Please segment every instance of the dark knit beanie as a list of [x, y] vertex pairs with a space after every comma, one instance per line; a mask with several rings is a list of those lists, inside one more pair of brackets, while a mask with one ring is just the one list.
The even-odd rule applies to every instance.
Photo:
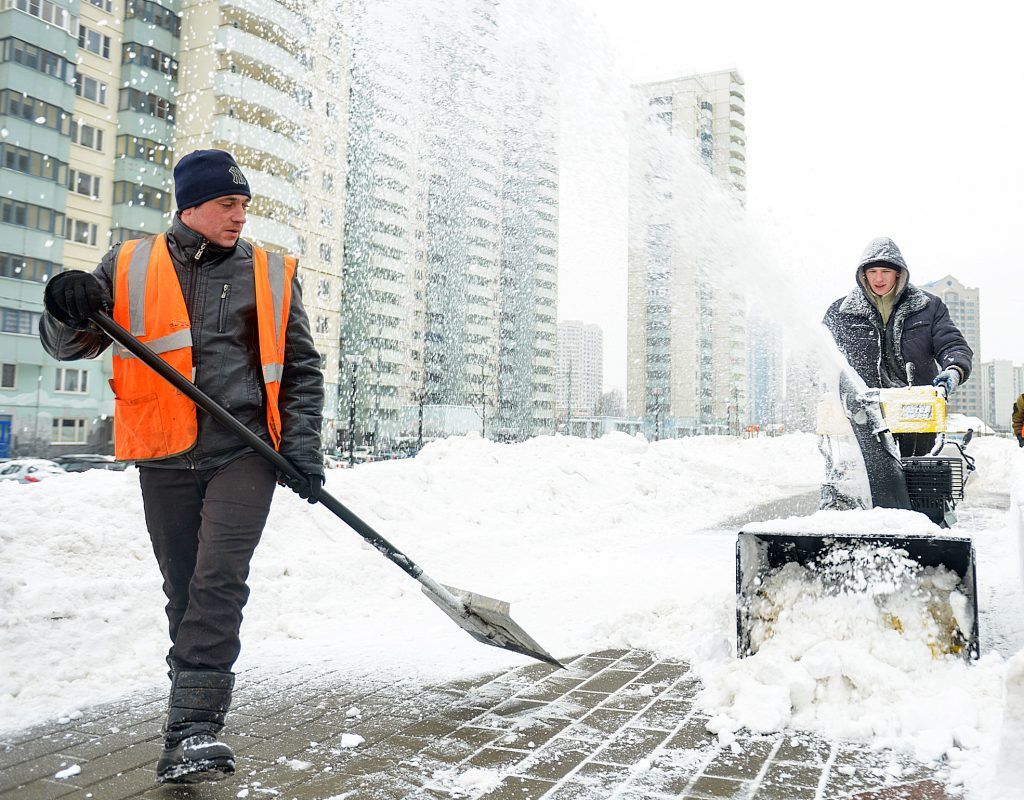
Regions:
[[225, 151], [213, 149], [193, 151], [179, 160], [173, 171], [176, 204], [179, 211], [194, 207], [216, 198], [229, 195], [242, 195], [251, 198], [251, 193], [248, 182], [232, 156]]

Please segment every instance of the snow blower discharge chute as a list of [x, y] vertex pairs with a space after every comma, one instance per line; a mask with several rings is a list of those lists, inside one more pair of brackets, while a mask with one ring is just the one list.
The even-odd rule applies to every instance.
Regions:
[[[816, 591], [826, 595], [860, 591], [873, 597], [889, 627], [902, 633], [906, 621], [886, 610], [888, 602], [898, 603], [899, 592], [910, 592], [930, 619], [929, 647], [935, 657], [953, 653], [967, 659], [980, 657], [975, 552], [970, 538], [880, 531], [868, 533], [759, 531], [740, 531], [736, 544], [737, 652], [740, 657], [752, 655], [771, 634], [785, 610], [784, 580], [814, 580]], [[829, 437], [853, 433], [864, 461], [873, 506], [919, 511], [940, 527], [947, 528], [957, 520], [954, 511], [975, 462], [965, 451], [973, 432], [968, 431], [962, 442], [946, 440], [946, 402], [940, 391], [928, 386], [854, 392], [847, 382], [841, 390], [842, 411], [819, 410], [818, 430], [829, 476], [822, 490], [822, 507], [856, 508], [864, 505], [843, 491], [844, 469], [834, 461]], [[936, 434], [936, 444], [927, 456], [900, 458], [894, 433]]]

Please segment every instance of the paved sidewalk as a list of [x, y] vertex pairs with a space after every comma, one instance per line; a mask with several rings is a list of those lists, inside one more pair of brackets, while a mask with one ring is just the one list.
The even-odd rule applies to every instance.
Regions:
[[573, 659], [564, 672], [538, 663], [471, 680], [435, 686], [397, 685], [367, 676], [359, 680], [327, 675], [313, 681], [301, 670], [271, 679], [252, 672], [241, 675], [226, 738], [238, 755], [238, 774], [225, 782], [187, 787], [156, 786], [153, 777], [166, 696], [149, 697], [139, 706], [120, 705], [95, 709], [77, 720], [21, 733], [0, 743], [0, 800], [54, 798], [196, 800], [276, 798], [283, 800], [377, 800], [457, 798], [576, 800], [588, 799], [737, 798], [764, 800], [945, 800], [950, 796], [927, 768], [898, 755], [804, 735], [740, 736], [735, 745], [723, 748], [704, 728], [708, 718], [693, 710], [692, 701], [700, 685], [685, 664], [636, 650], [595, 652]]

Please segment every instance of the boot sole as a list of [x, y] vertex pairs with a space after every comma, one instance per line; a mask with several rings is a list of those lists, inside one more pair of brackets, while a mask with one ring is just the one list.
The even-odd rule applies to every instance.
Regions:
[[205, 760], [196, 761], [167, 770], [163, 773], [157, 775], [157, 783], [188, 784], [219, 781], [235, 774], [234, 761], [224, 761]]

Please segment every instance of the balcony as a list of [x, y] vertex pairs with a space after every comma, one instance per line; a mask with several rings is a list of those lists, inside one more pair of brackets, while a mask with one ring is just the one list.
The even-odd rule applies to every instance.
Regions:
[[263, 82], [243, 74], [220, 71], [214, 75], [214, 94], [257, 104], [276, 114], [291, 120], [301, 119], [304, 112], [295, 98]]
[[258, 244], [265, 246], [275, 246], [295, 254], [298, 250], [298, 233], [286, 222], [280, 222], [266, 218], [250, 215], [243, 233], [245, 237], [253, 240]]
[[301, 194], [297, 187], [287, 180], [277, 176], [262, 172], [250, 166], [243, 164], [243, 171], [251, 186], [256, 194], [265, 196], [286, 206], [294, 212], [299, 207], [301, 200]]
[[302, 154], [300, 144], [288, 137], [231, 117], [219, 116], [214, 121], [212, 139], [230, 144], [239, 144], [257, 151], [268, 153], [285, 162], [299, 167]]
[[221, 6], [237, 8], [244, 13], [256, 16], [278, 26], [298, 40], [308, 40], [311, 34], [310, 27], [307, 21], [299, 15], [288, 10], [282, 5], [274, 0], [221, 0]]
[[734, 111], [730, 111], [729, 117], [730, 127], [745, 131], [745, 115], [742, 113], [738, 113]]
[[306, 68], [293, 56], [282, 48], [264, 39], [239, 29], [228, 27], [220, 27], [217, 32], [215, 49], [232, 53], [236, 52], [281, 73], [291, 80], [301, 85], [306, 82]]

